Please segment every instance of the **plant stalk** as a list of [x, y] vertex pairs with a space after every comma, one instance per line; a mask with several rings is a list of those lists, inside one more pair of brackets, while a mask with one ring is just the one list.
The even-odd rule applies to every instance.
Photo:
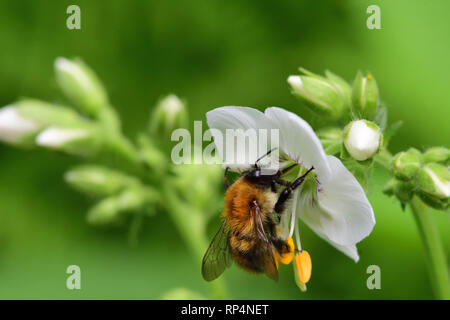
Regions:
[[434, 291], [436, 298], [446, 300], [450, 300], [450, 277], [449, 270], [443, 246], [440, 240], [439, 233], [432, 216], [427, 210], [425, 206], [418, 197], [414, 197], [410, 204], [414, 216], [420, 233], [427, 257], [427, 264]]
[[[196, 209], [182, 202], [173, 190], [173, 186], [166, 184], [163, 191], [165, 195], [167, 210], [178, 230], [194, 254], [197, 261], [201, 261], [208, 245], [208, 241], [206, 237], [206, 222], [204, 217], [201, 212], [196, 212]], [[222, 278], [219, 278], [209, 283], [213, 299], [222, 300], [227, 298], [226, 288]]]

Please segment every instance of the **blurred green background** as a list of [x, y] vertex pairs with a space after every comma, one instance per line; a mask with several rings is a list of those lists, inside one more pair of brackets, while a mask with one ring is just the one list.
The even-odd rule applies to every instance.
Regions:
[[[221, 105], [247, 105], [262, 109], [273, 105], [285, 107], [314, 122], [309, 113], [290, 93], [285, 79], [301, 66], [315, 72], [329, 69], [351, 81], [357, 69], [371, 70], [378, 81], [382, 98], [389, 108], [390, 121], [403, 120], [404, 125], [392, 141], [391, 149], [395, 152], [411, 146], [422, 148], [434, 145], [449, 145], [450, 94], [449, 85], [450, 63], [449, 58], [450, 2], [446, 0], [342, 1], [261, 0], [257, 1], [204, 0], [130, 1], [11, 1], [0, 1], [0, 105], [7, 105], [23, 95], [53, 101], [60, 100], [53, 74], [53, 62], [56, 56], [81, 57], [99, 74], [123, 120], [125, 133], [132, 138], [147, 125], [150, 110], [161, 95], [173, 92], [189, 101], [191, 120], [205, 120], [204, 112]], [[90, 226], [85, 222], [85, 213], [92, 202], [67, 187], [62, 178], [65, 169], [76, 163], [75, 159], [43, 151], [31, 153], [0, 144], [0, 298], [50, 299], [109, 298], [156, 299], [175, 287], [185, 287], [207, 295], [208, 289], [200, 274], [200, 262], [193, 258], [165, 212], [146, 220], [138, 247], [129, 247], [126, 229], [103, 229]], [[279, 283], [245, 273], [234, 266], [224, 276], [232, 299], [401, 299], [433, 298], [426, 270], [426, 262], [417, 230], [409, 210], [402, 212], [397, 202], [380, 194], [387, 175], [380, 171], [373, 176], [369, 196], [378, 219], [373, 233], [359, 245], [360, 261], [357, 265], [302, 226], [302, 242], [311, 253], [314, 269], [307, 293], [301, 293], [294, 283], [292, 266], [282, 267]], [[67, 290], [65, 269], [72, 264], [80, 265], [82, 274], [82, 290]], [[81, 6], [82, 30], [66, 29], [66, 9], [71, 3]], [[372, 3], [381, 7], [382, 30], [366, 29], [366, 9]], [[439, 224], [447, 253], [450, 246], [449, 215], [429, 210]], [[368, 290], [366, 268], [373, 264], [381, 266], [381, 290]], [[210, 225], [211, 237], [218, 225]]]

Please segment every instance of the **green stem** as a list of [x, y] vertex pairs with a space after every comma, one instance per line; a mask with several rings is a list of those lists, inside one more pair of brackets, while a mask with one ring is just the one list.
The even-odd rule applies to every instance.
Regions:
[[388, 150], [384, 149], [383, 148], [374, 158], [375, 162], [379, 164], [383, 167], [388, 170], [391, 170], [391, 166], [392, 156], [390, 152]]
[[436, 297], [440, 299], [450, 299], [450, 276], [444, 249], [440, 240], [438, 230], [434, 222], [430, 213], [426, 212], [426, 208], [419, 198], [414, 197], [411, 202], [411, 208], [418, 226], [427, 257], [427, 263], [435, 294]]
[[[208, 241], [206, 237], [206, 224], [205, 219], [202, 213], [196, 211], [196, 209], [179, 200], [179, 198], [175, 193], [172, 186], [168, 183], [166, 183], [163, 190], [165, 202], [165, 206], [179, 232], [186, 242], [198, 261], [201, 261], [208, 245]], [[227, 298], [226, 288], [222, 278], [209, 282], [213, 298], [219, 300]]]
[[[165, 201], [164, 205], [167, 207], [167, 211], [171, 216], [178, 230], [189, 246], [194, 254], [197, 260], [201, 261], [204, 253], [208, 245], [208, 241], [206, 237], [205, 217], [194, 208], [187, 206], [179, 200], [178, 196], [174, 193], [173, 188], [170, 183], [166, 183], [163, 188], [163, 192]], [[119, 133], [114, 136], [114, 138], [109, 140], [111, 144], [112, 149], [123, 158], [133, 171], [137, 170], [138, 175], [141, 169], [138, 162], [136, 149], [131, 142]], [[213, 298], [218, 299], [226, 299], [227, 295], [224, 283], [222, 279], [218, 279], [209, 283], [210, 285]], [[136, 233], [141, 222], [137, 219], [136, 226], [131, 225], [130, 240], [134, 241], [133, 236]]]
[[[448, 267], [445, 253], [440, 239], [438, 230], [430, 213], [426, 211], [426, 207], [417, 196], [414, 196], [410, 203], [413, 214], [421, 236], [427, 258], [427, 265], [433, 288], [436, 297], [440, 299], [450, 299], [450, 271]], [[392, 156], [388, 150], [384, 149], [375, 157], [375, 161], [386, 169], [390, 171], [391, 167]]]

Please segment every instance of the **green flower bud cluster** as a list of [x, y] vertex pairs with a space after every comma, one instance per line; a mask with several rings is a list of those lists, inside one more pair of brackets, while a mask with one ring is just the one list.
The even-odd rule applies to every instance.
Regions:
[[158, 198], [157, 192], [152, 188], [148, 186], [144, 186], [138, 179], [115, 170], [110, 169], [106, 167], [95, 165], [84, 165], [73, 168], [65, 174], [65, 179], [68, 184], [75, 189], [87, 195], [100, 199], [97, 204], [90, 209], [87, 218], [89, 223], [97, 225], [102, 225], [121, 222], [128, 214], [134, 212], [153, 213], [153, 208]]
[[327, 116], [330, 120], [349, 119], [356, 119], [349, 122], [343, 130], [337, 127], [331, 127], [322, 129], [317, 133], [327, 153], [335, 155], [340, 152], [341, 159], [349, 159], [371, 165], [373, 156], [377, 154], [387, 143], [382, 132], [386, 129], [387, 116], [385, 108], [381, 106], [378, 87], [374, 78], [370, 73], [364, 74], [359, 70], [352, 85], [329, 71], [325, 71], [325, 76], [321, 76], [300, 68], [302, 74], [290, 76], [288, 82], [294, 95], [300, 98], [306, 105], [319, 114]]
[[73, 110], [67, 107], [46, 102], [34, 99], [23, 99], [9, 106], [0, 109], [0, 140], [21, 147], [41, 147], [65, 152], [71, 154], [85, 156], [89, 156], [97, 153], [102, 143], [103, 136], [101, 128], [97, 124], [91, 120], [83, 117]]
[[300, 67], [301, 74], [300, 76], [294, 75], [289, 77], [287, 81], [291, 88], [293, 94], [299, 98], [314, 111], [331, 119], [336, 120], [342, 117], [344, 111], [350, 107], [351, 86], [342, 78], [326, 70], [325, 77], [313, 73]]
[[314, 111], [321, 115], [328, 117], [331, 120], [338, 120], [345, 116], [350, 116], [350, 110], [352, 118], [374, 120], [381, 118], [380, 112], [382, 111], [379, 95], [379, 90], [375, 78], [369, 73], [358, 72], [354, 80], [352, 85], [337, 75], [329, 71], [325, 71], [325, 76], [320, 76], [300, 67], [301, 74], [289, 76], [287, 81], [291, 88], [293, 94], [299, 98]]
[[120, 122], [114, 110], [109, 104], [106, 92], [101, 83], [93, 71], [82, 62], [78, 60], [70, 60], [63, 58], [57, 58], [55, 62], [55, 74], [57, 82], [61, 90], [71, 103], [78, 108], [78, 112], [68, 107], [33, 99], [24, 99], [0, 109], [0, 141], [22, 147], [41, 147], [83, 157], [90, 157], [108, 153], [118, 154], [124, 157], [130, 157], [130, 151], [120, 132]]
[[394, 176], [387, 184], [384, 189], [384, 192], [389, 195], [395, 195], [401, 202], [403, 206], [410, 201], [415, 193], [427, 204], [438, 209], [446, 209], [449, 207], [450, 187], [450, 171], [448, 166], [450, 154], [450, 150], [443, 147], [436, 147], [427, 150], [423, 155], [419, 150], [413, 148], [395, 155], [392, 161], [392, 169]]
[[341, 159], [345, 160], [352, 159], [357, 161], [361, 164], [371, 164], [373, 156], [377, 154], [381, 149], [383, 145], [383, 135], [381, 130], [376, 123], [366, 120], [356, 120], [351, 122], [343, 129], [336, 127], [325, 127], [317, 132], [319, 138], [327, 154], [336, 155], [340, 153]]
[[220, 165], [197, 164], [175, 165], [173, 170], [176, 175], [176, 179], [174, 181], [174, 185], [187, 202], [201, 211], [214, 213], [219, 208], [211, 208], [211, 203], [222, 203], [222, 200], [220, 200], [223, 195], [218, 188], [223, 182], [223, 171]]

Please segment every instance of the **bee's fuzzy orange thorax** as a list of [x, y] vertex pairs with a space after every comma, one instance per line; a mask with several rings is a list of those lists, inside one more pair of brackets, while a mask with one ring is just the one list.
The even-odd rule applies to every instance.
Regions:
[[268, 219], [268, 214], [272, 212], [276, 201], [276, 194], [269, 190], [265, 190], [258, 187], [242, 178], [240, 178], [228, 188], [225, 197], [225, 206], [223, 214], [224, 217], [228, 223], [228, 227], [232, 230], [236, 228], [240, 229], [241, 232], [246, 233], [253, 229], [253, 222], [251, 218], [249, 209], [251, 201], [256, 200], [261, 210], [261, 217], [263, 221]]

